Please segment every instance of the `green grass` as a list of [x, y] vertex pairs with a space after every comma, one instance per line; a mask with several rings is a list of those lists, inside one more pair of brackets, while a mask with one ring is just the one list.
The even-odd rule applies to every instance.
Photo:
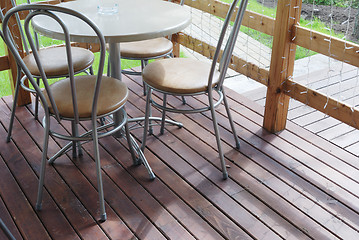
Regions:
[[[270, 36], [252, 29], [242, 26], [241, 31], [270, 48], [272, 47], [272, 36]], [[275, 18], [276, 13], [276, 9], [264, 7], [259, 3], [255, 0], [249, 0], [249, 3], [247, 9], [270, 17]], [[335, 36], [340, 38], [344, 36], [340, 35], [333, 35], [330, 31], [326, 30], [324, 23], [320, 22], [318, 19], [314, 19], [313, 22], [302, 20], [300, 22], [301, 26], [305, 26], [313, 30], [321, 32]], [[2, 71], [0, 74], [0, 96], [4, 96], [11, 95], [11, 91], [9, 77], [9, 71]], [[316, 54], [316, 53], [308, 50], [304, 48], [298, 46], [296, 53], [296, 59], [299, 59]], [[123, 69], [140, 66], [140, 61], [125, 60], [121, 60], [121, 65]], [[41, 46], [49, 46], [55, 44], [60, 44], [62, 41], [58, 41], [45, 37], [41, 37]], [[5, 51], [3, 45], [0, 48], [0, 55], [3, 56], [5, 55]], [[221, 0], [224, 2], [230, 3], [234, 0]], [[98, 56], [96, 59], [94, 66], [98, 66]], [[19, 0], [17, 2], [24, 2], [27, 0]], [[105, 67], [105, 73], [107, 70], [107, 63]], [[345, 0], [339, 0], [342, 2]], [[34, 0], [39, 1], [41, 0]]]
[[[300, 21], [300, 25], [319, 32], [334, 36], [339, 38], [343, 38], [345, 36], [342, 34], [337, 34], [328, 30], [323, 22], [316, 18], [314, 18], [313, 21], [309, 21], [302, 19]], [[269, 35], [260, 32], [241, 25], [241, 31], [268, 47], [272, 49], [272, 41], [273, 37]], [[262, 14], [269, 17], [275, 18], [276, 14], [276, 8], [270, 8], [266, 7], [259, 3], [255, 0], [249, 0], [247, 8], [248, 10]], [[299, 46], [297, 46], [296, 55], [295, 59], [300, 59], [306, 57], [316, 54], [317, 53]], [[234, 0], [221, 0], [224, 2], [230, 3]]]
[[[0, 97], [5, 96], [11, 95], [12, 94], [9, 77], [10, 70], [0, 71]], [[46, 47], [48, 46], [55, 45], [63, 43], [63, 41], [57, 40], [56, 40], [42, 36], [40, 39], [40, 43], [42, 47]], [[121, 62], [121, 68], [126, 69], [140, 66], [141, 65], [140, 61], [128, 60], [122, 59]], [[95, 52], [95, 56], [94, 69], [96, 72], [99, 62], [99, 54]], [[4, 56], [6, 54], [5, 50], [4, 43], [3, 44], [0, 48], [0, 56]], [[104, 71], [106, 75], [107, 72], [107, 57], [106, 59]], [[52, 83], [58, 80], [59, 79], [52, 79], [48, 82]]]

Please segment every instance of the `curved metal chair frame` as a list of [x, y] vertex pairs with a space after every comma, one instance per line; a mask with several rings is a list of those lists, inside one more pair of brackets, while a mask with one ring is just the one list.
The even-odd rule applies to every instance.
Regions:
[[[43, 189], [45, 174], [45, 168], [47, 161], [48, 142], [50, 135], [56, 137], [71, 141], [48, 161], [52, 164], [56, 158], [71, 148], [73, 149], [73, 155], [77, 156], [76, 149], [78, 149], [78, 155], [82, 155], [80, 141], [88, 141], [92, 140], [94, 145], [94, 155], [96, 167], [97, 181], [99, 195], [100, 213], [101, 214], [100, 221], [106, 221], [106, 216], [103, 187], [102, 182], [100, 158], [99, 152], [98, 139], [113, 134], [118, 131], [124, 131], [123, 135], [127, 140], [134, 164], [144, 164], [152, 180], [155, 177], [145, 157], [136, 142], [128, 132], [127, 117], [124, 107], [128, 92], [126, 87], [126, 95], [118, 108], [100, 115], [97, 115], [101, 84], [104, 80], [102, 76], [106, 50], [104, 37], [99, 29], [93, 22], [83, 15], [75, 11], [61, 7], [37, 4], [20, 5], [11, 9], [5, 16], [3, 22], [4, 39], [15, 58], [19, 67], [25, 74], [23, 79], [27, 78], [33, 86], [40, 99], [43, 106], [45, 115], [43, 120], [44, 134], [44, 141], [38, 191], [36, 209], [40, 211], [42, 204]], [[61, 115], [58, 109], [57, 103], [54, 99], [50, 86], [47, 81], [47, 77], [41, 64], [36, 46], [29, 30], [29, 24], [33, 17], [39, 15], [44, 15], [50, 17], [58, 23], [63, 31], [68, 59], [69, 77], [63, 80], [68, 80], [71, 86], [73, 117], [65, 117]], [[98, 41], [100, 44], [100, 60], [92, 99], [87, 100], [91, 103], [92, 109], [90, 117], [79, 117], [75, 84], [78, 78], [74, 76], [72, 61], [70, 36], [67, 27], [58, 15], [58, 13], [71, 15], [81, 20], [94, 30], [98, 37]], [[24, 21], [25, 33], [30, 45], [41, 74], [41, 79], [44, 85], [45, 90], [40, 89], [39, 85], [25, 64], [16, 48], [12, 43], [11, 35], [7, 29], [9, 22], [9, 18], [20, 11], [31, 11]], [[51, 130], [50, 125], [50, 118], [54, 117], [59, 122], [65, 120], [71, 121], [72, 127], [72, 131], [71, 135], [65, 135], [57, 133]], [[117, 126], [112, 123], [104, 125], [99, 125], [97, 120], [120, 110], [123, 117]], [[81, 135], [78, 134], [78, 124], [82, 121], [91, 120], [92, 130]]]
[[16, 240], [12, 233], [11, 232], [5, 224], [1, 218], [0, 219], [0, 227], [5, 235], [9, 240]]
[[[26, 86], [24, 82], [25, 81], [21, 81], [21, 69], [18, 68], [16, 83], [14, 91], [14, 98], [9, 125], [9, 129], [7, 137], [7, 142], [11, 141], [11, 137], [15, 115], [16, 108], [19, 91], [20, 85], [25, 86]], [[20, 34], [23, 41], [23, 46], [27, 57], [30, 53], [29, 47], [25, 40], [25, 35], [22, 27], [19, 27]], [[35, 111], [34, 115], [36, 120], [38, 117], [38, 112], [39, 98], [36, 92], [32, 89], [28, 88], [30, 92], [35, 93]], [[93, 70], [92, 65], [89, 66], [84, 68], [80, 70], [75, 72], [75, 74], [78, 74], [83, 72], [89, 75], [93, 75]], [[38, 36], [35, 31], [34, 35], [35, 43], [38, 51], [40, 49]], [[68, 74], [64, 74], [66, 75], [61, 74], [63, 75], [55, 75], [51, 76], [52, 79], [67, 77], [70, 75]], [[21, 22], [20, 18], [18, 14], [14, 14], [18, 25], [21, 26]], [[41, 76], [33, 76], [37, 79], [37, 84], [39, 84]], [[11, 0], [11, 2], [12, 6], [16, 6], [16, 4], [15, 0]], [[0, 10], [0, 16], [2, 20], [4, 17], [3, 13]], [[31, 4], [31, 0], [27, 0], [27, 4]]]
[[[124, 56], [120, 58], [131, 60], [140, 60], [141, 62], [141, 72], [129, 71], [124, 69], [120, 71], [122, 72], [122, 73], [130, 75], [141, 75], [142, 73], [143, 68], [147, 65], [149, 60], [156, 59], [164, 57], [173, 57], [173, 47], [169, 52], [155, 56], [149, 57], [126, 57]], [[184, 3], [184, 0], [181, 0], [180, 3], [181, 7]], [[110, 67], [110, 64], [108, 64], [108, 72], [111, 72], [109, 71]], [[171, 40], [171, 36], [168, 36], [168, 39]], [[172, 0], [167, 0], [170, 2], [172, 2]], [[145, 94], [145, 90], [144, 88], [144, 92]]]
[[[169, 57], [169, 58], [173, 57], [173, 48], [171, 48], [171, 50], [163, 54], [158, 55], [149, 57], [137, 57], [125, 56], [121, 57], [122, 59], [133, 60], [137, 60], [141, 61], [141, 72], [131, 71], [125, 70], [127, 69], [122, 69], [121, 72], [125, 74], [132, 75], [141, 75], [143, 70], [145, 66], [147, 66], [149, 60], [160, 59], [158, 58]], [[179, 4], [183, 7], [184, 1], [185, 0], [181, 0]], [[145, 84], [143, 88], [144, 94], [145, 96], [146, 94]], [[110, 72], [110, 64], [108, 64], [108, 72]], [[171, 36], [169, 36], [167, 37], [169, 41], [171, 40]], [[185, 99], [183, 98], [182, 100], [185, 105]], [[173, 0], [168, 0], [169, 2], [173, 2]]]
[[[243, 17], [248, 0], [242, 0], [239, 7], [231, 32], [227, 41], [221, 58], [220, 59], [221, 52], [221, 47], [224, 42], [224, 39], [229, 27], [229, 23], [232, 15], [235, 10], [239, 0], [235, 0], [230, 7], [224, 22], [210, 69], [208, 79], [207, 90], [200, 92], [196, 92], [188, 94], [161, 90], [151, 85], [146, 82], [146, 68], [150, 68], [151, 64], [157, 64], [155, 63], [151, 63], [144, 69], [143, 80], [147, 87], [146, 111], [144, 133], [141, 149], [144, 150], [146, 142], [147, 131], [149, 127], [151, 105], [153, 105], [157, 108], [162, 110], [162, 119], [165, 118], [166, 111], [186, 114], [197, 113], [207, 111], [211, 111], [211, 114], [214, 128], [221, 165], [223, 176], [224, 179], [228, 178], [228, 174], [222, 149], [220, 136], [216, 116], [215, 108], [223, 102], [227, 113], [237, 149], [241, 148], [235, 129], [223, 86], [223, 82], [227, 71]], [[208, 96], [208, 106], [197, 109], [180, 109], [165, 105], [167, 101], [166, 99], [167, 95], [180, 96], [189, 96], [200, 95], [204, 94]], [[157, 91], [163, 93], [163, 103], [157, 103], [151, 96], [153, 91]], [[219, 82], [213, 86], [213, 77], [217, 70], [219, 73]], [[213, 92], [217, 92], [220, 96], [216, 102], [213, 97]], [[161, 133], [164, 131], [164, 125], [162, 120]], [[171, 61], [168, 59], [158, 60], [161, 61]], [[217, 62], [220, 58], [219, 67]], [[166, 68], [161, 71], [166, 71]]]

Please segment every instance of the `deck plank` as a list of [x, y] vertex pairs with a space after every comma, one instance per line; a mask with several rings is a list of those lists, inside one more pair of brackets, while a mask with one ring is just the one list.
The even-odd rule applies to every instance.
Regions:
[[[13, 220], [12, 219], [11, 215], [7, 210], [1, 198], [0, 201], [0, 211], [1, 221], [6, 222], [6, 224], [5, 226], [13, 237], [16, 239], [20, 239], [22, 238]], [[0, 230], [0, 239], [6, 239], [6, 236], [4, 231]]]
[[[213, 144], [214, 146], [214, 143], [209, 144], [212, 145]], [[346, 233], [345, 230], [344, 233]], [[193, 118], [195, 118], [194, 116]], [[196, 134], [198, 134], [197, 132]], [[198, 130], [197, 131], [198, 133]], [[202, 138], [203, 140], [203, 137]], [[207, 141], [207, 138], [206, 139]], [[324, 221], [325, 221], [325, 220], [324, 219]], [[350, 232], [350, 229], [349, 230]]]
[[[92, 185], [88, 183], [84, 177], [74, 165], [68, 160], [66, 154], [57, 160], [53, 167], [47, 166], [45, 185], [48, 191], [50, 190], [53, 197], [57, 202], [62, 211], [66, 212], [66, 217], [70, 219], [72, 225], [80, 233], [83, 238], [107, 239], [106, 231], [110, 227], [118, 229], [114, 233], [122, 233], [117, 236], [125, 236], [130, 237], [134, 235], [119, 221], [109, 221], [104, 224], [99, 225], [96, 221], [98, 204], [97, 205], [98, 194]], [[38, 171], [41, 157], [41, 152], [35, 144], [26, 146], [31, 141], [30, 136], [41, 144], [43, 137], [43, 131], [41, 126], [25, 108], [17, 110], [18, 117], [30, 135], [18, 137], [15, 131], [12, 136], [15, 142], [20, 146], [25, 157], [32, 161], [33, 168]], [[50, 138], [49, 146], [50, 152], [54, 152], [59, 149], [54, 141]], [[50, 209], [47, 212], [55, 207], [48, 206], [49, 202], [48, 198], [43, 198], [43, 210]], [[63, 236], [68, 236], [60, 231], [56, 231], [53, 227], [57, 223], [53, 223], [48, 226], [49, 231], [59, 232]], [[33, 185], [33, 199], [36, 200], [37, 184], [37, 180], [35, 180]], [[108, 211], [108, 218], [110, 219], [115, 216]], [[58, 221], [52, 216], [49, 220]], [[65, 182], [69, 185], [60, 184]], [[76, 199], [75, 195], [80, 197]]]
[[[63, 239], [70, 238], [93, 239], [162, 239], [348, 239], [359, 238], [359, 162], [356, 156], [297, 124], [293, 121], [288, 121], [286, 130], [276, 134], [271, 134], [262, 129], [264, 108], [251, 100], [227, 90], [237, 133], [241, 142], [240, 152], [233, 148], [233, 139], [223, 105], [217, 109], [222, 142], [230, 176], [229, 180], [223, 181], [212, 125], [209, 113], [188, 115], [168, 114], [169, 118], [185, 123], [182, 129], [167, 125], [164, 135], [158, 135], [158, 127], [154, 128], [155, 135], [149, 136], [145, 154], [157, 177], [154, 181], [150, 181], [144, 166], [133, 167], [125, 141], [109, 137], [100, 140], [100, 149], [104, 182], [106, 207], [109, 219], [104, 223], [98, 223], [98, 199], [92, 147], [91, 143], [84, 144], [84, 157], [72, 160], [67, 154], [58, 159], [53, 166], [47, 166], [46, 186], [43, 210], [39, 212], [34, 210], [43, 135], [42, 127], [33, 117], [31, 105], [17, 109], [13, 141], [7, 144], [2, 137], [0, 148], [0, 182], [0, 213], [5, 212], [4, 219], [19, 239], [35, 236], [39, 239]], [[140, 77], [123, 77], [131, 92], [126, 110], [131, 117], [143, 116], [144, 102]], [[10, 114], [11, 97], [4, 97], [0, 103], [1, 136], [5, 136]], [[42, 231], [36, 233], [19, 222], [22, 212], [7, 197], [16, 198], [27, 211], [26, 218], [34, 221]], [[187, 98], [187, 107], [203, 106], [204, 97]], [[50, 156], [65, 142], [50, 138]], [[132, 131], [137, 140], [141, 141], [142, 129]], [[181, 105], [180, 99], [169, 98], [169, 104]], [[66, 124], [55, 126], [61, 131], [67, 131], [70, 126]], [[299, 113], [300, 103], [292, 108]], [[80, 130], [89, 128], [86, 122]], [[58, 218], [61, 224], [55, 227]], [[153, 115], [160, 115], [155, 109]], [[6, 191], [6, 184], [12, 187]], [[318, 128], [318, 132], [326, 131]]]

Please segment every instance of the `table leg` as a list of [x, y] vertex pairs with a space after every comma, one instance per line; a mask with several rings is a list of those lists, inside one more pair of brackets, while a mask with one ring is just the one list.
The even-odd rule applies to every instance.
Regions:
[[[111, 77], [119, 79], [120, 81], [122, 80], [121, 69], [121, 62], [120, 47], [120, 43], [110, 43], [109, 46], [109, 57], [110, 71], [110, 75]], [[119, 111], [115, 113], [114, 112], [113, 117], [114, 125], [117, 127], [123, 118], [121, 111]], [[120, 132], [119, 135], [115, 134], [115, 136], [120, 136]]]
[[110, 68], [110, 76], [116, 78], [120, 80], [122, 80], [121, 71], [121, 62], [120, 47], [120, 43], [110, 43], [109, 46], [109, 63], [111, 67]]

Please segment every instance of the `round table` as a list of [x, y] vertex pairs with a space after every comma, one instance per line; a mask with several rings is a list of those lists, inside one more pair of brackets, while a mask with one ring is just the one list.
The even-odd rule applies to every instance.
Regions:
[[[97, 8], [99, 0], [78, 0], [57, 4], [60, 6], [75, 10], [83, 14], [93, 21], [99, 28], [103, 34], [107, 43], [109, 43], [109, 48], [111, 67], [111, 76], [116, 78], [121, 79], [120, 53], [120, 42], [126, 42], [143, 40], [166, 36], [180, 31], [187, 27], [191, 21], [190, 11], [184, 7], [177, 4], [161, 0], [119, 0], [119, 12], [115, 14], [99, 14]], [[71, 16], [59, 14], [69, 29], [70, 33], [71, 41], [92, 43], [96, 42], [97, 37], [91, 29], [87, 25]], [[63, 39], [63, 34], [58, 24], [53, 20], [45, 16], [38, 16], [33, 19], [32, 26], [38, 32], [53, 39]]]
[[[101, 31], [105, 38], [105, 40], [109, 45], [109, 55], [111, 67], [110, 75], [115, 78], [121, 80], [121, 69], [120, 42], [124, 42], [137, 41], [167, 36], [179, 32], [188, 26], [191, 22], [190, 10], [181, 5], [161, 0], [118, 0], [119, 6], [119, 11], [115, 14], [99, 14], [97, 8], [99, 0], [78, 0], [76, 1], [71, 1], [58, 4], [60, 6], [75, 10], [83, 14], [93, 21]], [[68, 28], [70, 33], [70, 40], [74, 42], [81, 42], [94, 43], [97, 41], [97, 37], [91, 28], [81, 21], [71, 16], [58, 13], [61, 18]], [[64, 36], [62, 30], [56, 21], [46, 16], [37, 16], [33, 18], [32, 23], [33, 29], [41, 34], [51, 38], [63, 40]], [[113, 119], [115, 125], [119, 123], [122, 116], [118, 114], [114, 114]], [[166, 122], [180, 126], [183, 124], [166, 119]], [[130, 120], [134, 122], [142, 121], [143, 117]], [[160, 118], [151, 117], [154, 120], [160, 120]]]

